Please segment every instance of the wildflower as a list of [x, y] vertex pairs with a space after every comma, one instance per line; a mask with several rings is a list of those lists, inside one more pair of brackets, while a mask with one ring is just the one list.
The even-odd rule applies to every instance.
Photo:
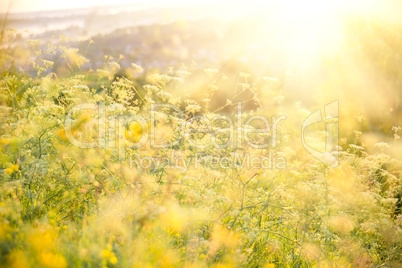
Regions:
[[102, 256], [107, 259], [111, 257], [113, 253], [109, 250], [111, 249], [107, 249], [102, 251]]
[[[66, 136], [65, 128], [63, 127], [59, 129], [55, 132], [55, 135], [62, 139], [62, 140], [67, 141], [68, 141], [67, 134]], [[75, 131], [72, 131], [72, 132], [74, 136]]]
[[390, 148], [389, 144], [388, 144], [384, 142], [382, 142], [374, 144], [374, 146], [378, 147], [381, 151], [382, 153], [385, 149], [389, 149]]
[[7, 256], [7, 260], [9, 268], [10, 267], [16, 268], [20, 268], [29, 267], [28, 261], [27, 260], [25, 256], [23, 251], [19, 250], [12, 250]]
[[112, 264], [116, 264], [118, 260], [117, 261], [117, 257], [113, 254], [109, 259], [109, 262]]
[[116, 264], [118, 261], [118, 260], [113, 251], [112, 250], [112, 246], [110, 243], [107, 248], [108, 249], [103, 250], [102, 253], [103, 258], [107, 260], [112, 264]]
[[83, 91], [87, 91], [90, 89], [85, 85], [73, 85], [71, 88]]
[[355, 134], [356, 138], [357, 138], [361, 137], [362, 133], [361, 131], [355, 130], [352, 132]]
[[109, 63], [109, 70], [114, 71], [119, 69], [120, 68], [120, 64], [116, 63], [118, 62], [113, 61]]
[[133, 72], [134, 74], [138, 73], [142, 73], [143, 72], [143, 68], [140, 66], [134, 63], [131, 64], [131, 65], [133, 68]]
[[40, 40], [38, 39], [36, 40], [28, 40], [28, 42], [31, 46], [33, 49], [40, 43]]
[[174, 82], [180, 83], [183, 84], [184, 82], [184, 80], [180, 77], [172, 77], [171, 81], [172, 80]]
[[393, 126], [392, 129], [392, 131], [394, 131], [393, 137], [394, 135], [394, 140], [396, 140], [400, 139], [400, 136], [397, 134], [399, 130], [400, 131], [402, 128], [399, 126]]
[[249, 74], [240, 72], [240, 73], [239, 77], [242, 78], [246, 79], [250, 77], [252, 75]]
[[101, 69], [97, 69], [96, 71], [98, 74], [100, 78], [106, 77], [110, 77], [111, 75], [111, 73], [109, 71]]
[[190, 75], [191, 73], [185, 70], [179, 70], [178, 69], [177, 74], [179, 77], [184, 77]]
[[240, 240], [239, 236], [234, 232], [227, 229], [226, 228], [219, 225], [215, 225], [212, 232], [211, 237], [211, 250], [214, 251], [219, 249], [223, 247], [232, 248], [236, 247], [239, 244]]
[[40, 256], [40, 261], [43, 266], [48, 267], [56, 267], [58, 268], [67, 267], [67, 265], [66, 261], [62, 255], [60, 254], [55, 254], [51, 252], [45, 252], [42, 252]]
[[177, 263], [178, 259], [177, 253], [171, 250], [167, 250], [162, 253], [158, 262], [161, 268], [162, 267], [173, 267], [177, 266], [174, 264]]
[[137, 143], [140, 139], [143, 133], [143, 130], [141, 124], [138, 122], [137, 122], [130, 124], [128, 127], [128, 131], [125, 132], [125, 137], [130, 141], [134, 143]]
[[205, 98], [201, 100], [207, 104], [212, 101], [210, 100], [212, 99], [206, 98]]
[[159, 91], [158, 90], [158, 87], [151, 85], [144, 85], [143, 88], [148, 91], [155, 92]]
[[251, 86], [247, 83], [239, 83], [239, 85], [243, 90], [251, 88], [249, 87]]
[[1, 241], [5, 240], [8, 235], [9, 231], [11, 230], [8, 224], [4, 223], [0, 223], [0, 241]]
[[53, 66], [54, 62], [53, 61], [43, 60], [42, 59], [43, 64], [44, 62], [45, 68], [49, 68]]
[[159, 91], [158, 94], [158, 96], [162, 98], [163, 99], [167, 100], [172, 98], [172, 95], [169, 93], [165, 91]]
[[15, 172], [19, 170], [19, 168], [17, 164], [14, 164], [12, 165], [5, 170], [5, 172], [9, 175], [11, 175]]
[[171, 77], [167, 75], [157, 74], [153, 74], [148, 77], [148, 78], [151, 82], [156, 83], [162, 84], [163, 85], [170, 81], [171, 79]]
[[[90, 114], [86, 113], [82, 114], [71, 128], [70, 130], [72, 135], [74, 136], [79, 129], [86, 123], [91, 119], [91, 118]], [[64, 127], [62, 127], [56, 131], [55, 134], [57, 136], [61, 138], [62, 140], [67, 141], [68, 141], [68, 138], [66, 134], [66, 128]]]
[[358, 152], [359, 151], [363, 151], [366, 149], [364, 147], [353, 144], [349, 144], [349, 147], [353, 149], [354, 149], [354, 151]]
[[80, 67], [84, 64], [88, 62], [88, 61], [85, 57], [81, 56], [78, 52], [78, 49], [68, 49], [64, 48], [64, 58], [71, 64]]
[[198, 105], [188, 105], [186, 109], [189, 113], [195, 114], [195, 113], [200, 111], [201, 109], [202, 108]]
[[177, 232], [179, 232], [183, 231], [186, 223], [188, 219], [187, 218], [188, 214], [181, 208], [178, 206], [171, 206], [166, 212], [161, 214], [161, 222], [167, 227]]
[[10, 143], [10, 139], [4, 138], [0, 138], [0, 149], [3, 145], [4, 146]]
[[44, 251], [54, 248], [54, 244], [53, 243], [54, 239], [53, 236], [54, 234], [49, 230], [37, 230], [27, 236], [27, 244], [31, 246], [37, 253]]

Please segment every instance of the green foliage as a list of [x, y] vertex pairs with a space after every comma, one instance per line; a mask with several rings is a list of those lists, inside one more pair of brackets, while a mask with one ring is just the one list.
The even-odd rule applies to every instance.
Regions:
[[[105, 66], [95, 72], [85, 72], [79, 68], [87, 61], [76, 49], [64, 49], [60, 58], [64, 58], [70, 71], [66, 77], [57, 77], [48, 71], [53, 64], [41, 60], [41, 53], [37, 51], [32, 67], [36, 72], [34, 77], [23, 71], [4, 71], [0, 83], [2, 117], [0, 129], [0, 264], [5, 267], [151, 267], [155, 266], [276, 267], [340, 267], [395, 266], [401, 263], [402, 248], [401, 217], [397, 207], [400, 202], [401, 185], [397, 169], [399, 163], [384, 152], [373, 154], [366, 153], [365, 148], [352, 144], [341, 154], [339, 167], [331, 168], [314, 161], [302, 148], [295, 151], [287, 145], [285, 140], [291, 135], [300, 135], [298, 125], [294, 122], [294, 134], [281, 129], [278, 145], [290, 161], [287, 169], [248, 169], [233, 166], [229, 168], [193, 167], [183, 170], [160, 167], [145, 169], [130, 166], [128, 159], [135, 154], [156, 158], [176, 153], [193, 160], [200, 153], [226, 158], [237, 152], [259, 155], [261, 150], [247, 147], [218, 149], [208, 146], [202, 150], [192, 147], [182, 139], [178, 145], [157, 149], [147, 146], [137, 149], [131, 145], [148, 130], [129, 125], [124, 127], [126, 159], [122, 160], [114, 147], [83, 149], [72, 145], [67, 138], [64, 126], [67, 119], [72, 120], [72, 135], [83, 140], [98, 140], [99, 115], [83, 112], [70, 113], [73, 107], [83, 103], [108, 105], [108, 132], [109, 142], [117, 139], [115, 120], [117, 115], [150, 117], [148, 110], [152, 102], [186, 105], [186, 120], [199, 113], [213, 116], [207, 105], [190, 99], [184, 100], [173, 92], [186, 78], [179, 75], [188, 72], [185, 68], [169, 74], [153, 74], [147, 77], [147, 85], [137, 88], [144, 83], [122, 77], [112, 81], [120, 65], [110, 57], [105, 57]], [[180, 129], [171, 130], [170, 123], [178, 119], [173, 113], [163, 120], [158, 118], [156, 139], [164, 140], [179, 135]], [[267, 86], [253, 89], [255, 96], [266, 90], [271, 98], [284, 98], [283, 91]], [[248, 74], [242, 74], [238, 95], [252, 87], [247, 82]], [[309, 112], [295, 104], [286, 112], [299, 116]], [[206, 95], [218, 89], [216, 81], [212, 81]], [[231, 106], [237, 95], [225, 102], [224, 107]], [[222, 122], [213, 127], [220, 128], [228, 127]], [[209, 69], [205, 72], [215, 75], [216, 71]], [[223, 135], [218, 138], [223, 141], [228, 138]], [[195, 121], [193, 127], [201, 127]], [[257, 113], [249, 110], [248, 115]]]

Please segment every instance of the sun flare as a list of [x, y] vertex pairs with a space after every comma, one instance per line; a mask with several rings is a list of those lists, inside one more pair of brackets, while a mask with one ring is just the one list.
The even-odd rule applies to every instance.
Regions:
[[279, 21], [278, 26], [285, 34], [284, 48], [289, 56], [297, 67], [306, 66], [315, 61], [324, 54], [329, 54], [334, 53], [339, 46], [342, 33], [342, 26], [343, 20], [342, 15], [349, 5], [343, 1], [330, 1], [311, 0], [307, 1], [285, 1], [280, 3], [277, 8]]

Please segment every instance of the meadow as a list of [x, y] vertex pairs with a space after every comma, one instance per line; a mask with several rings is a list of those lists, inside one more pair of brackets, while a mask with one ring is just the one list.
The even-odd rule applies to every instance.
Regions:
[[[267, 54], [244, 49], [247, 37], [263, 46], [272, 40], [261, 36], [263, 29], [253, 34], [237, 20], [227, 28], [216, 22], [226, 38], [211, 37], [206, 29], [213, 30], [215, 22], [202, 28], [198, 22], [180, 22], [136, 28], [138, 43], [144, 53], [125, 55], [123, 43], [110, 48], [110, 54], [103, 54], [102, 48], [121, 35], [121, 31], [87, 40], [71, 41], [63, 36], [51, 38], [57, 42], [20, 39], [18, 31], [7, 29], [1, 33], [0, 73], [0, 267], [343, 267], [402, 267], [402, 211], [401, 152], [402, 108], [400, 103], [402, 71], [400, 57], [402, 41], [401, 24], [371, 15], [358, 15], [350, 18], [345, 22], [339, 47], [324, 51], [300, 47], [286, 49], [286, 58], [275, 49], [284, 45], [278, 41]], [[191, 56], [204, 46], [213, 60], [196, 64]], [[268, 55], [275, 66], [261, 63]], [[194, 31], [199, 33], [196, 43], [189, 34]], [[174, 49], [189, 47], [184, 55]], [[234, 51], [238, 52], [225, 61], [221, 59]], [[260, 24], [261, 20], [256, 19], [247, 26]], [[271, 31], [273, 43], [279, 35]], [[281, 60], [295, 59], [282, 65]], [[286, 41], [298, 42], [293, 36]], [[159, 55], [161, 61], [152, 67]], [[334, 41], [318, 34], [325, 41]]]

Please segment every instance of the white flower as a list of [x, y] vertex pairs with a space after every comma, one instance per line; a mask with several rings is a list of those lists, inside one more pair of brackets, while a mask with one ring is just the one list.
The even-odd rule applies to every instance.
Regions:
[[382, 152], [384, 149], [388, 149], [390, 148], [389, 144], [384, 142], [382, 142], [374, 144], [374, 146], [378, 147]]
[[184, 80], [180, 77], [172, 77], [171, 80], [175, 82], [177, 82], [183, 84], [184, 82]]
[[198, 105], [188, 105], [186, 108], [187, 111], [194, 114], [195, 113], [200, 111], [201, 109], [202, 108]]
[[133, 69], [134, 74], [138, 73], [142, 73], [144, 71], [142, 67], [134, 63], [133, 63], [130, 65], [134, 68]]
[[151, 85], [144, 85], [143, 88], [148, 91], [154, 92], [158, 91], [158, 87]]

